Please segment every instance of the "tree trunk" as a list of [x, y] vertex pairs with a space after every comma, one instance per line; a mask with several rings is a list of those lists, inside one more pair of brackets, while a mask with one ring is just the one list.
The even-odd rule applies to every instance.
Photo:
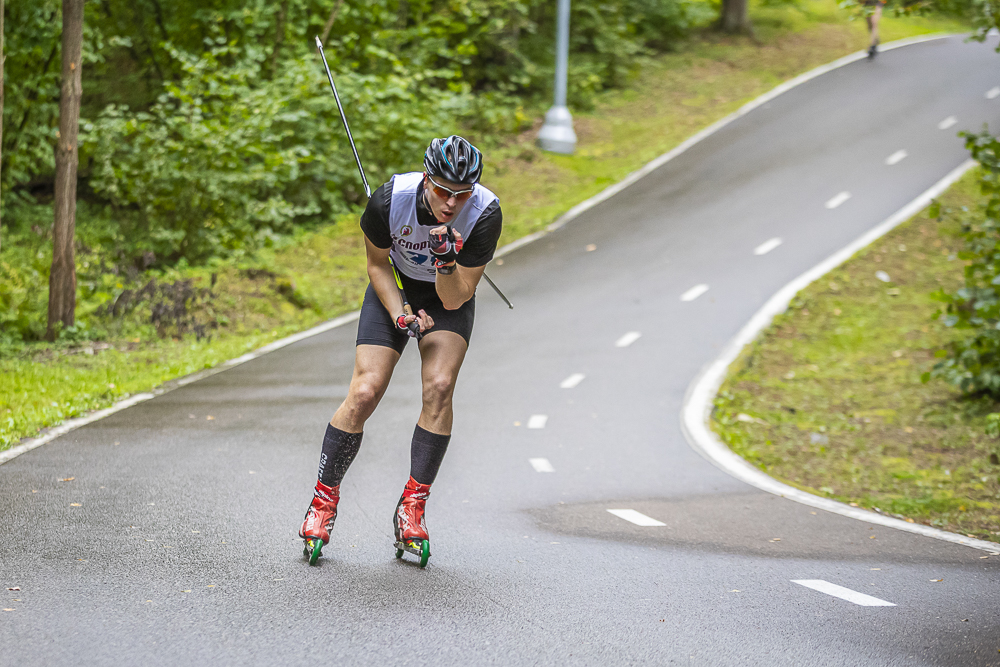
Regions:
[[340, 10], [344, 0], [338, 0], [331, 13], [325, 26], [321, 36], [321, 41], [325, 44], [329, 34]]
[[[0, 165], [2, 165], [2, 148], [3, 126], [4, 92], [4, 64], [5, 60], [4, 41], [4, 0], [0, 0]], [[0, 249], [2, 249], [2, 213], [0, 213]], [[0, 202], [2, 202], [2, 192], [0, 192]], [[0, 210], [2, 210], [2, 203], [0, 203]], [[0, 185], [0, 190], [2, 190], [2, 185]]]
[[48, 319], [47, 339], [54, 340], [59, 322], [64, 326], [73, 326], [75, 318], [76, 281], [74, 247], [78, 153], [77, 145], [82, 87], [81, 67], [84, 0], [62, 0], [62, 67], [59, 128], [55, 156], [56, 169], [55, 180], [55, 209], [53, 233], [53, 252], [49, 286]]
[[289, 0], [285, 0], [281, 4], [277, 18], [276, 29], [276, 36], [270, 64], [270, 75], [272, 79], [276, 73], [279, 54], [284, 39], [285, 25], [287, 15]]
[[752, 33], [748, 15], [748, 0], [722, 0], [721, 7], [720, 17], [718, 25], [720, 30], [729, 33]]

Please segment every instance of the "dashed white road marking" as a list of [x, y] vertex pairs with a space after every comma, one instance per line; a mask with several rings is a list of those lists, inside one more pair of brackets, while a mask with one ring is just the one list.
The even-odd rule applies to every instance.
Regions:
[[665, 526], [666, 524], [645, 515], [637, 511], [630, 509], [607, 509], [608, 512], [625, 520], [637, 525], [646, 527]]
[[548, 416], [540, 414], [530, 416], [527, 425], [527, 429], [540, 429], [544, 428], [547, 422]]
[[547, 458], [529, 458], [529, 462], [537, 473], [550, 473], [554, 472], [554, 469]]
[[890, 166], [894, 165], [898, 163], [908, 156], [907, 150], [902, 149], [895, 152], [886, 158], [885, 164]]
[[938, 124], [938, 129], [945, 130], [955, 125], [958, 121], [955, 116], [949, 116], [943, 120]]
[[560, 388], [567, 389], [573, 388], [577, 386], [584, 378], [585, 380], [585, 375], [580, 373], [576, 373], [563, 380], [560, 384]]
[[848, 200], [851, 196], [850, 192], [844, 191], [836, 195], [832, 198], [826, 202], [825, 207], [828, 209], [835, 209]]
[[822, 580], [791, 580], [792, 582], [817, 591], [851, 602], [857, 605], [864, 606], [896, 606], [896, 604], [871, 596]]
[[986, 99], [994, 99], [1000, 96], [1000, 87], [994, 87], [985, 93]]
[[615, 342], [615, 346], [619, 348], [627, 347], [633, 343], [641, 337], [641, 333], [633, 331], [627, 333], [621, 337]]
[[699, 284], [689, 289], [681, 295], [680, 299], [685, 302], [689, 302], [694, 300], [709, 290], [709, 286], [706, 284]]
[[754, 249], [754, 254], [759, 256], [767, 253], [781, 245], [783, 241], [779, 238], [775, 237], [761, 244]]

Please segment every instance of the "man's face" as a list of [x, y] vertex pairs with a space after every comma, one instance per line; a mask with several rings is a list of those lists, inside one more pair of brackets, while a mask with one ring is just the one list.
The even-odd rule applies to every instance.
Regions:
[[468, 199], [468, 195], [454, 196], [435, 187], [435, 183], [439, 186], [455, 192], [469, 191], [473, 185], [456, 183], [436, 177], [431, 181], [429, 176], [424, 174], [424, 192], [432, 213], [437, 221], [446, 224], [450, 224], [458, 214]]

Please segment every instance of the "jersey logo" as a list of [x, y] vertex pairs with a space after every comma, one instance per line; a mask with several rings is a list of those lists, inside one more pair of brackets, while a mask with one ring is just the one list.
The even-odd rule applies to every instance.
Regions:
[[407, 258], [411, 263], [418, 264], [422, 265], [427, 262], [430, 256], [409, 251], [404, 251]]
[[401, 228], [400, 232], [401, 236], [407, 236], [411, 234], [413, 230], [411, 226], [407, 225], [405, 225]]

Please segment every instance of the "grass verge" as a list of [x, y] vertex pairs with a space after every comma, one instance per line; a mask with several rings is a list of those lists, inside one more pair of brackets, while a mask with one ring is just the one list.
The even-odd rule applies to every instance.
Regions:
[[[0, 349], [0, 450], [82, 412], [107, 406], [129, 394], [148, 390], [171, 378], [214, 365], [281, 336], [359, 307], [365, 284], [363, 246], [354, 219], [343, 219], [320, 230], [286, 239], [247, 262], [143, 275], [145, 293], [101, 274], [89, 281], [85, 252], [78, 256], [81, 289], [109, 295], [100, 309], [78, 313], [78, 318], [104, 332], [99, 343], [84, 339]], [[504, 244], [543, 228], [569, 208], [595, 194], [782, 81], [866, 46], [865, 28], [829, 0], [818, 0], [797, 6], [757, 7], [752, 11], [757, 40], [705, 34], [692, 39], [676, 53], [649, 60], [626, 89], [603, 93], [592, 111], [574, 115], [579, 149], [573, 157], [541, 153], [534, 144], [535, 131], [511, 138], [491, 153], [484, 180], [502, 199], [505, 215]], [[887, 16], [882, 25], [883, 41], [927, 33], [963, 30], [963, 24], [940, 18], [898, 18]], [[42, 232], [29, 250], [37, 267], [48, 266], [52, 245]]]
[[[944, 214], [941, 219], [929, 219], [925, 211], [857, 254], [850, 261], [800, 292], [786, 311], [734, 363], [715, 402], [712, 427], [734, 451], [769, 474], [802, 490], [985, 540], [1000, 541], [1000, 474], [998, 441], [985, 435], [985, 416], [999, 407], [989, 399], [963, 397], [957, 390], [941, 381], [921, 382], [921, 375], [935, 363], [935, 353], [957, 334], [935, 319], [941, 305], [930, 296], [939, 289], [953, 290], [962, 284], [962, 262], [956, 257], [963, 244], [958, 216]], [[978, 172], [974, 169], [940, 198], [944, 210], [976, 206]]]

